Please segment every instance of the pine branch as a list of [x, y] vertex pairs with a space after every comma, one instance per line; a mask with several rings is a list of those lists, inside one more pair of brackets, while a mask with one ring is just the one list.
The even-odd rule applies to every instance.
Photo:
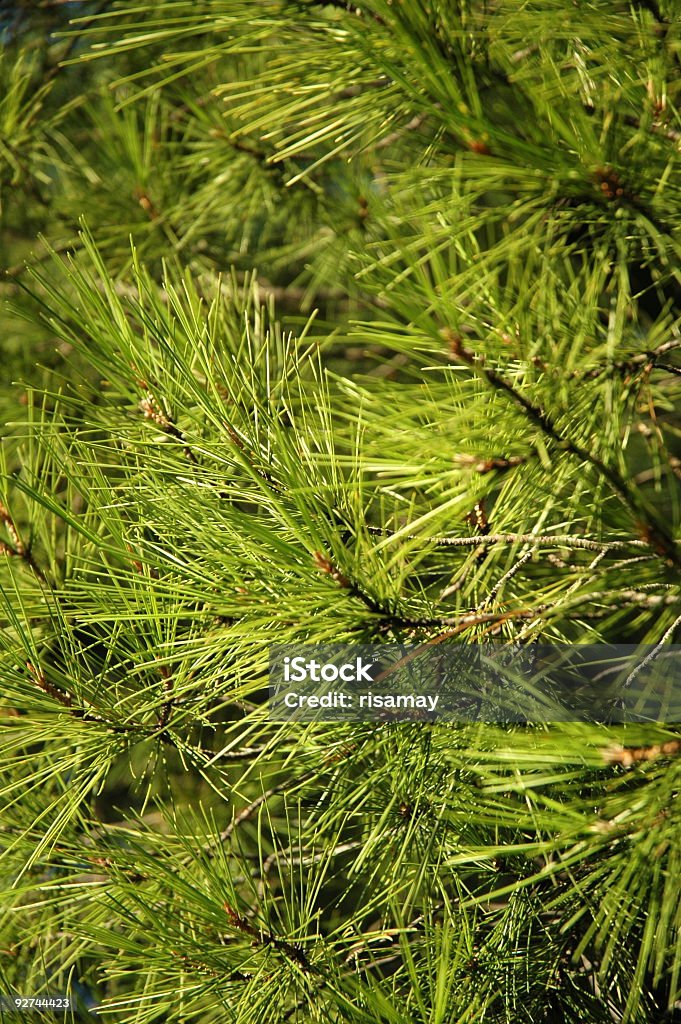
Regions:
[[271, 932], [263, 933], [249, 921], [237, 913], [226, 901], [224, 908], [233, 927], [238, 931], [254, 940], [254, 944], [263, 949], [272, 948], [281, 953], [285, 958], [308, 974], [318, 975], [322, 973], [318, 965], [312, 963], [308, 957], [302, 944], [294, 943], [276, 936]]
[[30, 550], [22, 540], [12, 517], [6, 507], [0, 502], [0, 521], [4, 524], [13, 544], [0, 541], [0, 552], [19, 559], [27, 566], [40, 582], [44, 584], [48, 583], [47, 576], [37, 563]]
[[[678, 196], [673, 69], [676, 31], [670, 3], [582, 5], [575, 24], [553, 4], [348, 3], [151, 0], [83, 16], [63, 48], [36, 36], [27, 0], [21, 27], [43, 70], [15, 63], [15, 35], [0, 55], [0, 179], [23, 182], [5, 225], [6, 263], [20, 270], [38, 229], [63, 240], [82, 211], [94, 233], [33, 261], [30, 285], [13, 281], [5, 377], [26, 382], [26, 406], [6, 389], [2, 474], [10, 493], [0, 517], [7, 580], [0, 626], [0, 676], [6, 676], [0, 755], [3, 887], [10, 912], [0, 915], [0, 989], [108, 993], [95, 1013], [175, 1023], [227, 1012], [244, 1023], [313, 1017], [328, 1021], [505, 1019], [521, 1010], [529, 1020], [649, 1020], [671, 1002], [681, 962], [673, 912], [677, 899], [679, 739], [643, 724], [546, 723], [539, 727], [351, 721], [300, 727], [268, 720], [264, 683], [270, 644], [408, 640], [414, 649], [487, 640], [649, 644], [637, 666], [672, 653], [680, 622], [678, 523]], [[491, 335], [486, 361], [445, 328], [455, 374], [427, 327], [462, 320]], [[301, 320], [300, 311], [322, 301], [322, 318]], [[534, 373], [511, 370], [519, 353]]]
[[54, 700], [73, 713], [78, 714], [80, 709], [73, 709], [73, 702], [70, 694], [48, 682], [43, 672], [40, 668], [35, 666], [30, 662], [26, 662], [26, 668], [33, 679], [37, 687]]
[[530, 420], [549, 438], [561, 448], [593, 468], [599, 476], [603, 477], [633, 514], [650, 546], [670, 564], [681, 569], [681, 555], [677, 549], [676, 541], [654, 513], [643, 501], [616, 469], [608, 465], [573, 439], [561, 432], [542, 408], [533, 403], [495, 370], [488, 367], [470, 351], [463, 346], [459, 335], [445, 327], [442, 333], [449, 344], [453, 356], [460, 359], [486, 380], [491, 388], [504, 394], [524, 411]]
[[147, 391], [146, 395], [140, 402], [140, 409], [146, 418], [152, 421], [169, 436], [182, 443], [184, 454], [190, 462], [197, 464], [197, 458], [187, 443], [183, 435], [172, 419], [162, 408], [151, 392]]
[[[241, 810], [219, 835], [219, 843], [224, 843], [228, 841], [236, 829], [243, 823], [250, 820], [255, 813], [273, 796], [282, 793], [292, 783], [288, 780], [265, 791], [256, 798], [246, 807]], [[211, 851], [215, 852], [215, 843], [204, 848], [204, 853], [211, 857]]]
[[[158, 736], [162, 742], [175, 746], [176, 744], [161, 721], [158, 721], [162, 731], [159, 733], [156, 727], [150, 727], [138, 722], [114, 722], [94, 710], [92, 705], [82, 706], [75, 704], [72, 695], [62, 688], [51, 683], [42, 669], [27, 661], [26, 667], [36, 686], [65, 710], [73, 719], [86, 724], [92, 723], [104, 727], [107, 731], [127, 736], [132, 740]], [[162, 708], [161, 719], [165, 713], [169, 716], [173, 701], [168, 700]]]
[[158, 725], [162, 735], [165, 734], [172, 714], [174, 702], [172, 676], [170, 671], [167, 666], [160, 665], [159, 672], [162, 678], [164, 691], [166, 698], [161, 709], [158, 720]]
[[349, 596], [360, 600], [370, 612], [379, 617], [377, 628], [387, 627], [400, 628], [421, 628], [441, 624], [440, 620], [426, 619], [416, 619], [391, 610], [388, 606], [376, 600], [367, 593], [355, 582], [351, 581], [335, 567], [328, 557], [317, 551], [313, 555], [315, 564], [323, 573], [329, 576], [342, 589], [346, 590]]

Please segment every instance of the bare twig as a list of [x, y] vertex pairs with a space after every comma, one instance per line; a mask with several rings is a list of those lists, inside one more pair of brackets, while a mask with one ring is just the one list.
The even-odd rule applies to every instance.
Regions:
[[[265, 791], [248, 805], [240, 811], [219, 835], [219, 843], [225, 843], [242, 823], [251, 819], [258, 809], [262, 806], [273, 796], [284, 791], [288, 784], [288, 780], [279, 784]], [[210, 854], [217, 844], [213, 843], [209, 847], [204, 849], [204, 853]]]
[[507, 582], [514, 577], [523, 566], [534, 557], [535, 551], [529, 550], [522, 555], [518, 560], [493, 586], [483, 601], [479, 605], [477, 610], [482, 610], [490, 604], [502, 589]]
[[681, 623], [681, 616], [680, 614], [665, 632], [658, 643], [634, 669], [627, 678], [624, 685], [627, 686], [633, 681], [643, 668], [655, 659], [663, 648], [666, 642], [674, 633]]
[[647, 548], [646, 542], [633, 539], [625, 539], [606, 542], [601, 542], [587, 538], [569, 535], [533, 534], [525, 534], [507, 533], [465, 537], [445, 537], [437, 538], [433, 541], [437, 546], [456, 547], [474, 547], [478, 545], [484, 545], [526, 543], [532, 543], [538, 546], [543, 545], [597, 551], [607, 551], [620, 548], [635, 547]]
[[624, 767], [630, 767], [637, 763], [655, 760], [661, 757], [670, 757], [679, 755], [681, 751], [681, 738], [641, 748], [628, 748], [618, 745], [610, 747], [603, 751], [603, 758], [607, 764], [618, 764]]

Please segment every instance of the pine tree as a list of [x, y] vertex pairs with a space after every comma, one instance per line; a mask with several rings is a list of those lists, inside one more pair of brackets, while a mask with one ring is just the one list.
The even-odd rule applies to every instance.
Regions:
[[673, 724], [279, 723], [267, 716], [268, 651], [274, 643], [479, 644], [486, 641], [671, 644], [680, 630], [681, 326], [681, 5], [675, 0], [366, 0], [153, 0], [114, 4], [44, 2], [7, 6], [0, 74], [0, 154], [5, 366], [15, 383], [2, 391], [0, 724], [2, 728], [0, 962], [1, 1019], [10, 1019], [14, 996], [69, 996], [70, 1008], [42, 1007], [43, 1020], [294, 1022], [428, 1024], [671, 1021], [680, 1006], [681, 741]]

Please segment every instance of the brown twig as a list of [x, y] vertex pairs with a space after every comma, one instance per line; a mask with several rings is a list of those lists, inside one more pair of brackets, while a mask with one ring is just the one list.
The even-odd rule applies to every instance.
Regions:
[[0, 552], [18, 558], [25, 563], [42, 583], [47, 583], [46, 575], [34, 559], [28, 546], [24, 544], [12, 517], [4, 504], [0, 503], [0, 519], [3, 523], [12, 541], [11, 545], [0, 541]]
[[171, 673], [167, 666], [161, 665], [158, 670], [163, 682], [163, 688], [166, 698], [162, 706], [158, 719], [158, 727], [165, 733], [171, 717], [174, 703], [172, 677]]
[[139, 407], [146, 419], [151, 420], [167, 434], [182, 444], [184, 453], [188, 460], [197, 465], [198, 460], [188, 445], [184, 436], [175, 423], [171, 416], [166, 413], [151, 392], [148, 391], [141, 401]]
[[300, 967], [306, 974], [321, 974], [319, 967], [310, 961], [302, 945], [276, 936], [271, 932], [263, 932], [258, 929], [246, 918], [242, 916], [226, 902], [222, 904], [233, 928], [252, 939], [256, 945], [262, 948], [271, 947], [283, 954], [285, 958]]
[[629, 748], [617, 745], [603, 750], [603, 758], [607, 764], [618, 764], [627, 768], [644, 761], [651, 761], [663, 757], [672, 757], [681, 754], [681, 738], [640, 748]]
[[319, 551], [314, 551], [313, 556], [314, 562], [318, 569], [331, 578], [338, 586], [347, 591], [348, 595], [358, 599], [373, 613], [379, 616], [381, 620], [380, 625], [408, 628], [422, 628], [442, 625], [442, 619], [416, 619], [394, 611], [379, 602], [368, 594], [355, 582], [350, 580], [332, 563], [328, 557]]
[[49, 682], [40, 668], [27, 661], [26, 667], [34, 682], [39, 689], [70, 711], [74, 710], [71, 696], [65, 691]]

